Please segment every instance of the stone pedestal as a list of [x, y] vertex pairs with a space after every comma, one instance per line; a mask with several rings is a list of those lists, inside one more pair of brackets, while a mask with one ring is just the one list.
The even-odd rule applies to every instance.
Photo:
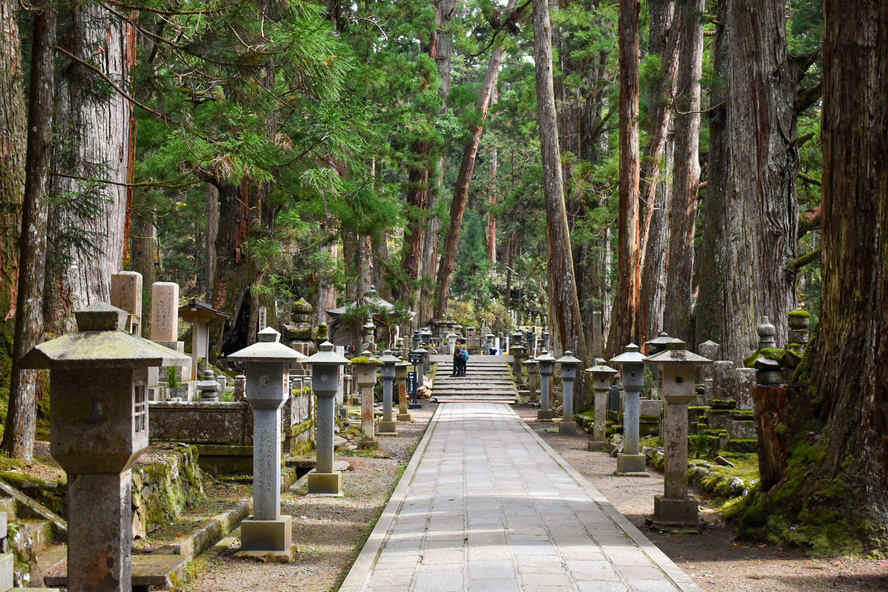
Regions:
[[409, 400], [407, 390], [407, 373], [410, 363], [401, 361], [396, 367], [396, 382], [398, 391], [399, 411], [397, 418], [397, 422], [412, 422], [412, 417], [408, 410]]
[[360, 392], [361, 402], [361, 439], [358, 445], [359, 449], [370, 450], [378, 448], [375, 433], [374, 401], [373, 388], [376, 383], [376, 371], [379, 361], [364, 354], [363, 357], [370, 360], [365, 363], [353, 364], [354, 372]]
[[571, 351], [567, 350], [564, 356], [556, 360], [561, 366], [561, 375], [563, 383], [563, 418], [559, 425], [559, 433], [563, 435], [573, 435], [578, 432], [577, 425], [574, 419], [574, 388], [577, 377], [577, 369], [582, 361], [573, 356]]
[[333, 395], [323, 396], [315, 389], [318, 395], [317, 402], [316, 426], [317, 432], [316, 455], [316, 470], [308, 474], [308, 492], [312, 494], [341, 495], [341, 474], [333, 469], [334, 463], [334, 407], [335, 399]]
[[648, 358], [649, 363], [658, 365], [663, 385], [662, 395], [666, 404], [663, 436], [665, 456], [664, 479], [664, 495], [655, 497], [655, 511], [649, 522], [654, 528], [683, 529], [698, 529], [697, 501], [688, 496], [688, 404], [695, 396], [696, 366], [709, 363], [709, 360], [684, 349], [685, 342], [677, 340], [669, 345], [668, 350]]
[[541, 382], [540, 405], [537, 415], [537, 421], [551, 421], [554, 417], [554, 412], [551, 408], [551, 396], [550, 379], [553, 373], [555, 358], [548, 353], [545, 349], [542, 354], [536, 358], [539, 370]]
[[616, 475], [629, 476], [648, 477], [645, 467], [646, 460], [644, 455], [640, 453], [640, 391], [644, 384], [644, 357], [639, 351], [639, 347], [634, 344], [629, 344], [623, 353], [610, 361], [620, 366], [624, 390], [623, 411], [623, 426], [624, 432], [623, 453], [618, 455]]
[[289, 366], [305, 357], [279, 342], [280, 334], [272, 328], [266, 328], [259, 332], [258, 342], [229, 356], [230, 360], [244, 362], [247, 381], [246, 399], [253, 409], [254, 421], [253, 452], [253, 516], [241, 524], [241, 553], [251, 556], [272, 557], [277, 561], [289, 561], [293, 555], [291, 518], [280, 514], [281, 478], [281, 408], [290, 396], [289, 381]]
[[380, 360], [383, 364], [381, 371], [383, 382], [383, 413], [382, 418], [378, 425], [378, 434], [397, 435], [397, 423], [393, 417], [393, 397], [394, 383], [396, 376], [396, 366], [401, 360], [392, 354], [391, 350], [385, 350]]
[[605, 365], [603, 359], [597, 359], [595, 366], [585, 370], [590, 375], [594, 392], [594, 420], [592, 436], [588, 444], [588, 450], [606, 450], [606, 427], [608, 395], [611, 381], [613, 376], [618, 371]]

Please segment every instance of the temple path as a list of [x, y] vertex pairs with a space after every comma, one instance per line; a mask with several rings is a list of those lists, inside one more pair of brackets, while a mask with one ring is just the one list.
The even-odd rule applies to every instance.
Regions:
[[340, 590], [344, 592], [484, 592], [630, 592], [700, 591], [698, 586], [613, 507], [600, 493], [533, 432], [506, 403], [454, 402], [440, 405], [391, 499]]

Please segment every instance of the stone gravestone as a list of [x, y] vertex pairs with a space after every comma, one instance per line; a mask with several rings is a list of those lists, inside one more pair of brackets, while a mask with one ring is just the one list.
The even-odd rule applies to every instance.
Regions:
[[171, 282], [155, 282], [152, 287], [151, 339], [175, 350], [175, 345], [166, 345], [178, 342], [178, 324], [179, 290], [178, 284]]
[[136, 336], [141, 336], [142, 320], [142, 287], [143, 283], [141, 274], [130, 271], [122, 271], [111, 276], [111, 305], [126, 311], [129, 315], [127, 331]]
[[[698, 345], [698, 354], [703, 357], [712, 360], [720, 360], [721, 354], [721, 347], [718, 343], [708, 340]], [[713, 370], [711, 364], [699, 365], [700, 382], [713, 378]]]
[[267, 327], [267, 308], [264, 306], [260, 306], [258, 310], [258, 327], [257, 332]]

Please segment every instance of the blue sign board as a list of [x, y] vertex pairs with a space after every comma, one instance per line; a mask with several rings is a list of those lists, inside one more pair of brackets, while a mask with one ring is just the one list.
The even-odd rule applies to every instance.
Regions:
[[418, 353], [410, 352], [408, 357], [409, 363], [413, 364], [414, 365], [419, 364], [422, 360], [422, 354], [417, 352]]
[[417, 372], [413, 371], [407, 373], [407, 387], [409, 395], [415, 396], [417, 392]]

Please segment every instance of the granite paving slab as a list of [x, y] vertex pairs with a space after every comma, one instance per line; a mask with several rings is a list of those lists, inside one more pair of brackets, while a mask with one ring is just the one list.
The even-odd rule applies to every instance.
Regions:
[[486, 590], [528, 592], [536, 590], [581, 592], [594, 590], [637, 592], [664, 591], [701, 592], [698, 586], [616, 510], [604, 497], [522, 421], [507, 404], [475, 402], [439, 405], [431, 424], [375, 528], [339, 591], [344, 592], [480, 592]]

